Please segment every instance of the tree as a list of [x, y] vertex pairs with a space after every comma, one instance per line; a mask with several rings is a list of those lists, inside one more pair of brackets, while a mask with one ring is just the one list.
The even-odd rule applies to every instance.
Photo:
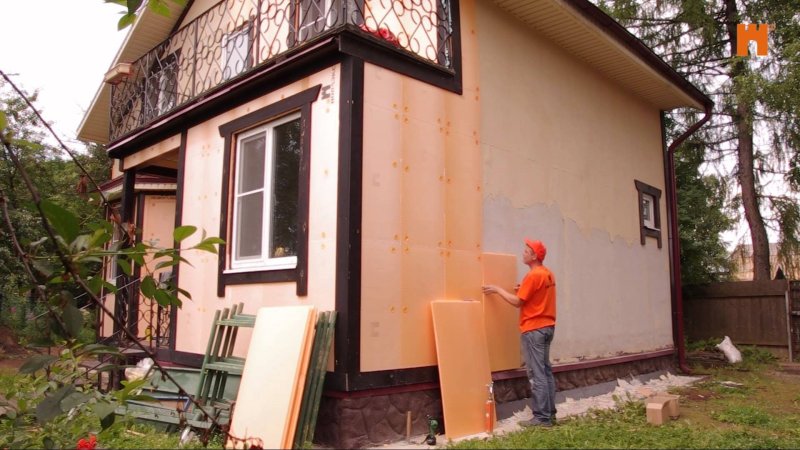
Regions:
[[[0, 393], [0, 448], [64, 448], [95, 434], [110, 433], [114, 425], [116, 404], [141, 397], [135, 392], [145, 381], [125, 383], [123, 389], [107, 394], [101, 393], [88, 381], [79, 381], [84, 371], [79, 368], [80, 358], [119, 355], [118, 350], [93, 343], [88, 345], [77, 341], [86, 322], [78, 307], [77, 291], [118, 326], [126, 338], [151, 358], [156, 358], [105, 305], [101, 298], [103, 289], [118, 295], [118, 288], [104, 280], [98, 269], [103, 258], [108, 258], [129, 276], [134, 266], [142, 267], [143, 273], [139, 288], [143, 296], [163, 306], [181, 306], [178, 296], [191, 297], [172, 282], [156, 283], [153, 271], [144, 263], [146, 258], [159, 259], [155, 269], [174, 266], [187, 261], [181, 254], [187, 250], [217, 251], [215, 245], [223, 242], [218, 238], [202, 238], [200, 242], [188, 248], [157, 248], [142, 242], [135, 242], [135, 229], [120, 229], [131, 245], [123, 248], [112, 240], [115, 225], [121, 228], [122, 224], [82, 217], [67, 204], [60, 205], [61, 196], [73, 196], [59, 187], [70, 172], [42, 141], [42, 127], [48, 129], [83, 177], [96, 186], [96, 181], [79, 156], [64, 145], [41, 116], [31, 99], [1, 70], [0, 76], [13, 90], [13, 94], [0, 96], [0, 149], [2, 168], [13, 182], [0, 185], [0, 227], [3, 239], [17, 257], [18, 278], [24, 280], [32, 302], [43, 307], [47, 313], [49, 337], [65, 348], [59, 356], [35, 355], [21, 367], [20, 372], [30, 377]], [[180, 243], [198, 230], [192, 226], [180, 226], [173, 231], [173, 241]], [[166, 379], [178, 386], [180, 395], [187, 395], [174, 378], [156, 360], [155, 365]], [[27, 224], [13, 217], [17, 212], [34, 217], [33, 224]], [[19, 225], [24, 225], [33, 238], [24, 237]], [[190, 398], [191, 402], [208, 416], [203, 407]], [[104, 162], [93, 166], [95, 170], [103, 171]], [[216, 419], [210, 418], [214, 426], [220, 426]], [[83, 195], [86, 189], [79, 189], [77, 195]]]
[[679, 233], [681, 246], [681, 278], [684, 285], [701, 284], [728, 279], [731, 269], [731, 262], [726, 249], [720, 237], [721, 232], [730, 229], [733, 221], [725, 212], [726, 185], [715, 175], [701, 175], [700, 168], [704, 161], [704, 148], [695, 141], [687, 141], [676, 150], [675, 164], [677, 184]]
[[[742, 207], [749, 229], [753, 249], [754, 279], [762, 280], [770, 278], [768, 226], [780, 233], [783, 252], [798, 248], [798, 212], [795, 195], [800, 187], [800, 101], [798, 95], [800, 88], [800, 25], [795, 18], [797, 8], [795, 0], [599, 0], [599, 6], [618, 20], [648, 45], [671, 66], [705, 91], [715, 100], [714, 119], [696, 135], [706, 154], [704, 159], [717, 169], [731, 188], [733, 205]], [[738, 25], [745, 22], [774, 24], [767, 57], [736, 56]], [[694, 115], [678, 110], [671, 115], [677, 125], [675, 132], [683, 130]], [[785, 185], [789, 190], [768, 190], [769, 183]]]
[[[60, 156], [60, 152], [45, 142], [43, 128], [38, 119], [19, 96], [12, 94], [0, 79], [0, 108], [5, 118], [5, 133], [11, 138], [21, 164], [19, 168], [10, 160], [8, 152], [0, 151], [0, 195], [5, 195], [10, 223], [21, 243], [26, 246], [42, 237], [42, 228], [38, 216], [30, 206], [33, 198], [23, 182], [21, 170], [25, 170], [40, 190], [42, 196], [76, 215], [82, 223], [94, 222], [103, 218], [103, 212], [97, 194], [82, 194], [77, 190], [83, 177], [75, 163]], [[33, 313], [43, 313], [43, 306], [29, 300], [30, 287], [19, 258], [8, 235], [7, 226], [0, 226], [0, 290], [3, 294], [0, 304], [0, 323], [10, 326], [16, 333], [25, 332], [27, 339], [32, 339], [37, 334], [37, 324], [29, 320]], [[110, 162], [103, 148], [94, 146], [77, 155], [83, 164], [91, 169], [91, 176], [100, 183], [110, 176]], [[36, 99], [35, 93], [30, 99], [35, 105]]]

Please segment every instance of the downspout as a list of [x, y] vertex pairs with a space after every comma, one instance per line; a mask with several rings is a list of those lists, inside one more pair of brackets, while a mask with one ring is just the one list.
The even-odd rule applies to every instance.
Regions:
[[[669, 224], [669, 234], [672, 281], [673, 335], [678, 353], [678, 365], [680, 370], [687, 374], [692, 373], [686, 361], [686, 351], [684, 339], [683, 300], [681, 280], [680, 247], [680, 241], [678, 231], [676, 179], [674, 153], [676, 148], [708, 121], [712, 115], [713, 102], [704, 102], [704, 116], [670, 144], [665, 155], [666, 162], [665, 173], [667, 192], [667, 213]], [[661, 118], [663, 138], [666, 144], [665, 114], [662, 110]]]

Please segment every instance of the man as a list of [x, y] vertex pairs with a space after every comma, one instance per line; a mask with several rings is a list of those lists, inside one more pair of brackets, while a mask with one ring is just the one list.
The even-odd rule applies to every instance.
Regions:
[[549, 356], [550, 347], [554, 334], [556, 311], [556, 298], [555, 279], [551, 271], [542, 264], [547, 251], [542, 242], [525, 239], [525, 245], [522, 257], [524, 262], [530, 269], [515, 294], [510, 293], [502, 288], [494, 285], [483, 286], [484, 294], [497, 294], [511, 305], [520, 309], [519, 326], [521, 333], [521, 341], [528, 377], [532, 391], [531, 407], [533, 414], [533, 419], [519, 423], [525, 427], [536, 426], [549, 427], [553, 425], [556, 411], [555, 404], [555, 382]]

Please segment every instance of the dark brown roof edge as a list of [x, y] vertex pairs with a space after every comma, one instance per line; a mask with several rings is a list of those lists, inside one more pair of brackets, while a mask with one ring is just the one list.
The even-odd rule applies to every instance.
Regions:
[[662, 59], [651, 49], [619, 23], [588, 0], [563, 0], [585, 18], [607, 32], [611, 37], [616, 39], [625, 47], [650, 65], [655, 70], [679, 87], [691, 97], [705, 106], [709, 106], [715, 104], [712, 100]]
[[[142, 174], [136, 173], [135, 183], [151, 183], [172, 184], [176, 183], [176, 178], [149, 174]], [[99, 189], [104, 191], [109, 190], [121, 184], [124, 176], [120, 175], [119, 176], [100, 184]]]

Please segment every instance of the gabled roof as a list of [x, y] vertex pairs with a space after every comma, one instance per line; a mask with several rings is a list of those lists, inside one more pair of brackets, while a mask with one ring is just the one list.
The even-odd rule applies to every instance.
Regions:
[[[182, 17], [183, 7], [174, 2], [164, 2], [170, 9], [170, 14], [166, 16], [159, 15], [147, 7], [141, 9], [135, 22], [130, 28], [126, 37], [108, 69], [120, 62], [131, 62], [135, 61], [169, 37], [171, 32]], [[109, 137], [110, 115], [111, 86], [102, 81], [93, 100], [78, 128], [78, 138], [82, 140], [104, 144], [108, 142]], [[192, 2], [187, 2], [187, 9]]]
[[702, 110], [713, 103], [708, 97], [673, 69], [642, 42], [617, 22], [587, 0], [492, 0], [495, 4], [593, 67], [610, 78], [663, 110], [679, 107], [690, 107]]
[[[701, 109], [714, 104], [709, 98], [674, 70], [627, 30], [587, 0], [491, 0], [496, 4], [556, 43], [567, 51], [586, 61], [589, 65], [661, 109], [667, 110], [679, 107], [689, 107]], [[182, 12], [191, 6], [191, 1], [184, 8], [173, 2], [166, 2], [173, 12], [167, 17], [159, 15], [146, 8], [142, 10], [110, 67], [120, 62], [133, 62], [167, 38], [182, 18]], [[103, 83], [99, 88], [91, 105], [78, 129], [78, 139], [108, 144], [109, 132], [111, 85]]]

